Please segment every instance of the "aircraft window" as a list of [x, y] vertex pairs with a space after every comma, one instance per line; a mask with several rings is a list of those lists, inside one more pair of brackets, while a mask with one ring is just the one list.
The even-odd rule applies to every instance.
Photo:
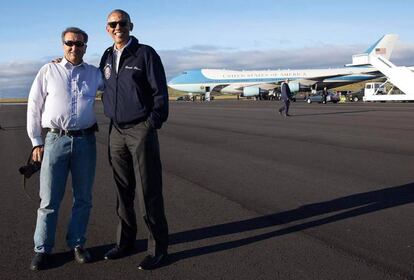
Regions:
[[187, 72], [182, 72], [182, 74], [187, 74]]

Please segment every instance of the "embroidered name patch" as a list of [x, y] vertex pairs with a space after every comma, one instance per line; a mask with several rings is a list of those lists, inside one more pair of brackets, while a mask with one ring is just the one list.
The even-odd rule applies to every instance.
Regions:
[[134, 70], [142, 70], [136, 66], [125, 66], [125, 69]]

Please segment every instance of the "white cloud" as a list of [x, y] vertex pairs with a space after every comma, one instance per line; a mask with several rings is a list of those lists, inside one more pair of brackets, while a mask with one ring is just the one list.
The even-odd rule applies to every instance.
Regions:
[[0, 64], [0, 98], [15, 97], [27, 97], [31, 85], [37, 73], [40, 68], [44, 63], [43, 61], [27, 61], [23, 62], [13, 61], [12, 62], [4, 63]]
[[[352, 62], [352, 55], [363, 52], [366, 47], [358, 45], [345, 46], [327, 45], [321, 45], [318, 47], [313, 47], [287, 50], [285, 49], [273, 49], [256, 51], [252, 50], [245, 51], [241, 51], [233, 49], [222, 49], [212, 46], [193, 46], [185, 49], [175, 50], [163, 50], [159, 52], [164, 64], [168, 79], [185, 70], [201, 68], [215, 68], [238, 69], [286, 69], [339, 67]], [[407, 45], [399, 44], [394, 50], [391, 60], [398, 65], [404, 65], [409, 66], [414, 65], [414, 45]]]
[[[47, 57], [37, 61], [12, 61], [5, 63], [0, 63], [0, 98], [9, 98], [13, 97], [22, 98], [27, 98], [30, 90], [31, 85], [37, 73], [43, 65], [51, 61], [57, 57]], [[99, 64], [99, 60], [92, 58], [90, 63], [94, 62], [94, 65]]]
[[390, 60], [395, 64], [397, 65], [406, 66], [414, 66], [414, 44], [397, 43], [394, 49], [394, 51]]
[[[351, 62], [351, 55], [363, 52], [367, 46], [353, 45], [348, 46], [340, 45], [322, 45], [313, 47], [287, 50], [285, 49], [273, 49], [256, 51], [254, 50], [240, 50], [209, 45], [196, 45], [185, 49], [169, 50], [159, 50], [158, 52], [162, 59], [166, 71], [167, 79], [169, 79], [185, 70], [201, 68], [252, 69], [283, 69], [341, 67], [343, 65]], [[37, 72], [43, 64], [51, 60], [53, 58], [45, 58], [38, 61], [14, 61], [6, 63], [0, 63], [0, 97], [16, 96], [23, 97], [27, 96], [32, 82]], [[410, 66], [414, 65], [414, 44], [396, 44], [391, 60], [396, 64], [401, 65]], [[98, 65], [100, 59], [100, 55], [92, 55], [86, 61], [91, 64]]]

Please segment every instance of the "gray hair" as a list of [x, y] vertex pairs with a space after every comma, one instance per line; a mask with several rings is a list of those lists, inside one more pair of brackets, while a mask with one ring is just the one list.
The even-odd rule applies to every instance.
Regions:
[[83, 37], [85, 45], [88, 41], [88, 37], [87, 33], [79, 28], [75, 27], [68, 27], [62, 32], [61, 37], [63, 43], [64, 41], [65, 34], [71, 32], [69, 33], [81, 34]]
[[107, 18], [109, 18], [109, 16], [115, 13], [119, 13], [120, 14], [124, 17], [126, 17], [129, 23], [131, 23], [131, 20], [129, 14], [123, 10], [119, 9], [114, 9], [116, 10], [111, 11], [108, 16]]

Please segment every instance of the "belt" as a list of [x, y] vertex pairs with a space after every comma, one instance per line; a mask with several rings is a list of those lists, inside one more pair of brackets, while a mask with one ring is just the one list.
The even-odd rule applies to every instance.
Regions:
[[98, 131], [98, 127], [97, 124], [94, 124], [94, 125], [86, 129], [74, 130], [64, 130], [56, 128], [49, 128], [48, 130], [49, 132], [59, 134], [59, 136], [65, 135], [68, 136], [77, 137], [81, 136], [88, 135], [96, 131]]

